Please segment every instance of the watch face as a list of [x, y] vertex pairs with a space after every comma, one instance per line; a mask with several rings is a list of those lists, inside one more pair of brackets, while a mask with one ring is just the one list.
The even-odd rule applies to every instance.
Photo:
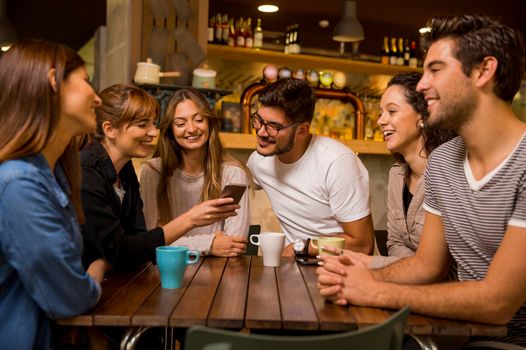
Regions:
[[305, 247], [305, 242], [302, 240], [298, 240], [294, 242], [294, 246], [293, 247], [296, 252], [303, 252], [303, 251]]

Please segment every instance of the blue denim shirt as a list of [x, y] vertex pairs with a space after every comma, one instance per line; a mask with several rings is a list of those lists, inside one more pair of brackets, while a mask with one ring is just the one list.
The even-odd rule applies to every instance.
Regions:
[[69, 200], [67, 182], [61, 169], [57, 165], [54, 177], [43, 155], [38, 155], [17, 160], [6, 161], [0, 164], [0, 344], [2, 349], [48, 349], [52, 347], [51, 320], [70, 317], [85, 312], [97, 302], [101, 294], [100, 286], [87, 273], [81, 264], [82, 242], [74, 206]]

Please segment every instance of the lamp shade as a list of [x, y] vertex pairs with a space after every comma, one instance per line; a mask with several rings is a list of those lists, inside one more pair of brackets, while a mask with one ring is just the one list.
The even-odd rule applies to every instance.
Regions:
[[6, 0], [0, 0], [0, 47], [9, 46], [13, 44], [16, 40], [16, 34], [14, 29], [7, 19], [6, 4]]
[[351, 42], [360, 41], [364, 39], [364, 35], [363, 28], [356, 16], [356, 1], [344, 1], [344, 7], [343, 16], [340, 20], [336, 25], [334, 29], [333, 36], [333, 40], [340, 42]]

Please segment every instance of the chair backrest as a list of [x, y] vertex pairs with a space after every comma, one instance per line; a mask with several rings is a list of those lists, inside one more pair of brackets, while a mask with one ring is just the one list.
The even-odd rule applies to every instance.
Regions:
[[249, 335], [236, 332], [199, 326], [194, 326], [187, 331], [185, 350], [242, 350], [246, 349], [255, 350], [286, 350], [299, 349], [303, 350], [342, 349], [394, 350], [401, 350], [405, 324], [410, 309], [406, 306], [383, 323], [358, 330], [335, 334], [327, 335], [299, 336], [281, 336], [253, 334]]

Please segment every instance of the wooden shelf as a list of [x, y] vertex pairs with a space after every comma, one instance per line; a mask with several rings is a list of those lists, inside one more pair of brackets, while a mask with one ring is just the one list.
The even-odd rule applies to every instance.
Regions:
[[[225, 148], [229, 149], [252, 150], [256, 149], [256, 136], [252, 134], [232, 133], [220, 133], [221, 139]], [[341, 142], [351, 148], [355, 152], [359, 154], [367, 154], [390, 155], [390, 153], [386, 148], [385, 142], [374, 141], [370, 140], [346, 140], [348, 141], [338, 140]]]
[[304, 68], [329, 69], [350, 72], [372, 74], [395, 75], [402, 72], [417, 71], [422, 71], [422, 68], [412, 68], [405, 66], [397, 66], [339, 58], [335, 58], [319, 56], [299, 54], [285, 54], [280, 52], [258, 49], [253, 49], [233, 47], [213, 44], [208, 44], [208, 55], [223, 59], [242, 61], [252, 61], [256, 62], [269, 63], [291, 67]]

